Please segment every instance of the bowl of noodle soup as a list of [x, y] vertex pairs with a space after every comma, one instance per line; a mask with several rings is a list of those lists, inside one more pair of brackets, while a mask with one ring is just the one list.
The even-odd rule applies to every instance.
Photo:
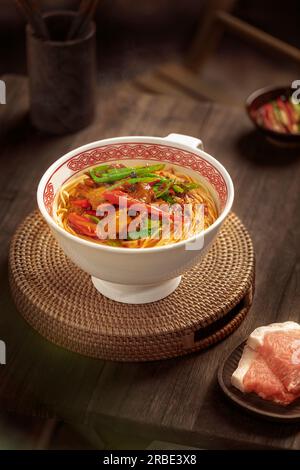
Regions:
[[210, 247], [232, 206], [234, 195], [233, 183], [226, 169], [214, 158], [202, 150], [202, 141], [195, 138], [178, 134], [171, 134], [165, 138], [132, 136], [107, 139], [91, 143], [71, 151], [52, 164], [44, 174], [38, 186], [37, 197], [39, 209], [64, 252], [76, 265], [91, 275], [93, 284], [99, 292], [112, 300], [129, 303], [146, 303], [159, 300], [172, 293], [180, 283], [181, 275], [200, 261]]

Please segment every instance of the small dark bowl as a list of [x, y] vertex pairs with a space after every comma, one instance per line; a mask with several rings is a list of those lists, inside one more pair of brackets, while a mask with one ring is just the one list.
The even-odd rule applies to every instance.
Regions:
[[263, 133], [267, 138], [268, 140], [277, 145], [291, 147], [300, 146], [300, 133], [294, 134], [289, 134], [276, 131], [268, 129], [264, 127], [257, 122], [255, 118], [254, 113], [257, 109], [268, 102], [273, 100], [283, 95], [289, 98], [295, 90], [288, 87], [266, 87], [258, 90], [254, 92], [247, 98], [246, 103], [246, 109], [249, 116], [251, 120], [259, 131]]

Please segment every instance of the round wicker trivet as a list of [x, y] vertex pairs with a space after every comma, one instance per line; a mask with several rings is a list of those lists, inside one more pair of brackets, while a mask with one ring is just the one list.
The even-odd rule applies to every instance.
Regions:
[[168, 358], [203, 349], [223, 339], [238, 327], [246, 315], [252, 303], [254, 284], [254, 253], [250, 236], [236, 215], [232, 214], [228, 217], [216, 241], [202, 262], [185, 274], [179, 287], [169, 296], [157, 302], [141, 305], [117, 303], [102, 296], [93, 286], [90, 276], [75, 266], [62, 252], [49, 229], [39, 213], [36, 211], [29, 215], [18, 229], [11, 243], [10, 256], [10, 280], [13, 297], [20, 312], [30, 325], [49, 340], [73, 351], [93, 357], [122, 361], [142, 361]]

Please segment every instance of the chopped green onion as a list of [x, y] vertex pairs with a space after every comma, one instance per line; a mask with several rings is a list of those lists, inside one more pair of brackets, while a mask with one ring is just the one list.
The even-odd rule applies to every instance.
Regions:
[[290, 103], [292, 104], [294, 110], [297, 114], [298, 115], [298, 119], [300, 119], [300, 103], [296, 104], [292, 99], [290, 99]]
[[185, 191], [188, 191], [199, 188], [200, 186], [200, 184], [196, 183], [187, 183], [183, 185], [182, 185]]
[[280, 125], [282, 124], [284, 126], [288, 126], [288, 119], [286, 114], [283, 110], [279, 108], [276, 102], [274, 102], [272, 103], [275, 117]]
[[93, 215], [89, 214], [88, 215], [89, 219], [97, 224], [100, 222], [100, 219], [97, 217]]
[[146, 238], [154, 236], [160, 230], [161, 226], [161, 221], [157, 220], [148, 219], [147, 223], [147, 227], [144, 227], [140, 230], [133, 231], [128, 233], [128, 237], [126, 237], [130, 240], [134, 240]]
[[144, 230], [136, 231], [129, 232], [127, 236], [128, 240], [134, 240], [141, 239], [149, 237], [148, 229], [142, 229]]
[[108, 239], [110, 240], [106, 240], [106, 244], [109, 244], [107, 245], [117, 247], [121, 246], [121, 242], [118, 240]]
[[163, 190], [159, 191], [156, 193], [156, 197], [159, 198], [163, 196], [168, 194], [169, 190], [171, 187], [173, 183], [172, 179], [171, 181], [170, 179], [169, 182], [165, 184], [165, 188]]
[[174, 191], [178, 193], [183, 193], [184, 191], [184, 189], [179, 186], [180, 185], [174, 184], [173, 187]]
[[170, 204], [175, 204], [176, 201], [175, 200], [172, 196], [168, 194], [167, 196], [167, 194], [160, 197], [165, 201]]

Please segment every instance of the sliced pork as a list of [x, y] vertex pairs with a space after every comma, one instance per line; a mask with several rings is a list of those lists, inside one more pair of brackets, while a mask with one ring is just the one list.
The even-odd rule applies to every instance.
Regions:
[[294, 322], [285, 322], [257, 328], [249, 337], [241, 358], [238, 367], [233, 374], [231, 381], [234, 386], [245, 393], [254, 392], [262, 398], [283, 405], [287, 405], [291, 403], [300, 396], [300, 325]]
[[241, 359], [240, 359], [238, 367], [233, 374], [231, 381], [234, 386], [244, 393], [255, 393], [265, 400], [269, 400], [282, 405], [288, 405], [298, 397], [293, 394], [288, 392], [285, 388], [282, 383], [270, 369], [260, 354], [253, 350], [249, 346], [245, 346]]
[[258, 328], [251, 334], [247, 342], [248, 345], [262, 356], [268, 366], [283, 384], [287, 391], [296, 394], [300, 394], [300, 325], [294, 322], [284, 322]]

